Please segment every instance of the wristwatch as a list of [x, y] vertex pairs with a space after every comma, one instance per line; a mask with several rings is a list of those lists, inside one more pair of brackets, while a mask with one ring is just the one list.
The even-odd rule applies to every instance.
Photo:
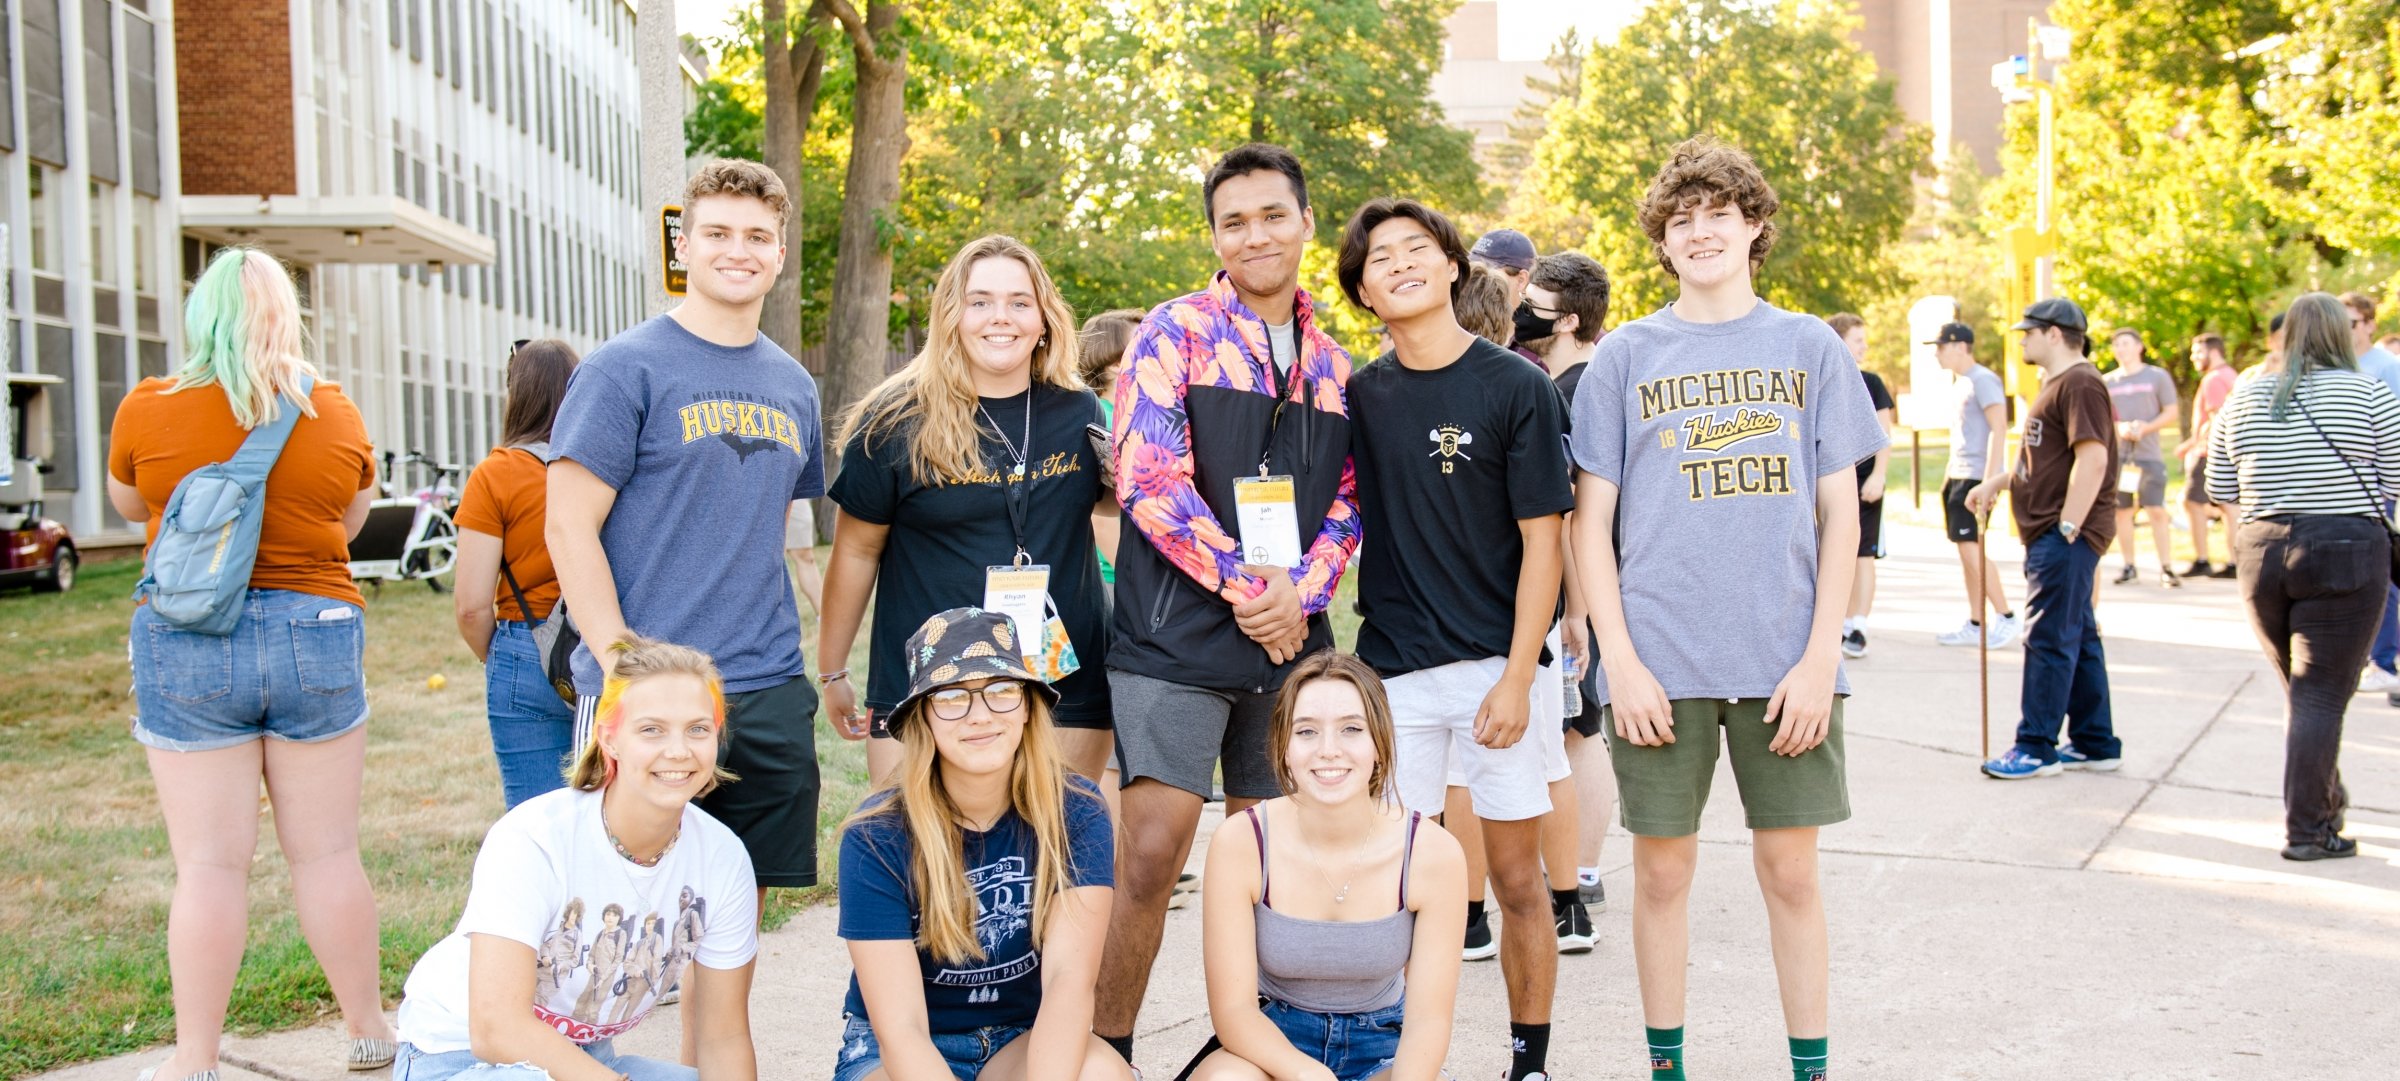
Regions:
[[2080, 531], [2080, 527], [2072, 523], [2061, 521], [2057, 527], [2057, 531], [2067, 542], [2072, 543], [2077, 542]]

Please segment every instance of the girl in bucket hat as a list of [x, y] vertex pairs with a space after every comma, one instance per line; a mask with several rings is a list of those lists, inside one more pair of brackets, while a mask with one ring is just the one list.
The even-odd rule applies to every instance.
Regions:
[[854, 963], [834, 1081], [883, 1081], [894, 1076], [935, 1077], [943, 1067], [962, 1081], [1040, 1076], [1131, 1078], [1130, 1068], [1091, 1033], [1094, 992], [1113, 891], [1113, 833], [1102, 799], [1088, 781], [1067, 776], [1051, 720], [1058, 695], [1026, 668], [1014, 623], [999, 613], [958, 607], [930, 617], [907, 642], [908, 691], [888, 716], [903, 755], [892, 777], [844, 826], [840, 853], [839, 930]]

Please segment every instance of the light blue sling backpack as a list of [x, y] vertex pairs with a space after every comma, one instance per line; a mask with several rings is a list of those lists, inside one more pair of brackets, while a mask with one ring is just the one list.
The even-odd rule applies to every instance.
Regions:
[[[132, 594], [157, 617], [180, 629], [214, 635], [230, 634], [241, 615], [258, 550], [263, 519], [266, 480], [302, 412], [287, 400], [274, 421], [253, 428], [230, 461], [206, 465], [183, 477], [164, 507], [157, 537], [145, 557], [145, 573]], [[313, 379], [303, 373], [296, 389], [302, 401], [313, 393]]]

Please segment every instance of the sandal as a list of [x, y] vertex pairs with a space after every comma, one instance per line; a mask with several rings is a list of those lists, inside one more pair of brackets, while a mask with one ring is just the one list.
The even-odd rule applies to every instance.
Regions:
[[[346, 1066], [349, 1071], [369, 1071], [383, 1068], [391, 1064], [396, 1057], [396, 1043], [391, 1040], [352, 1037], [347, 1042]], [[217, 1081], [213, 1077], [204, 1081]]]
[[[208, 1070], [188, 1075], [183, 1081], [219, 1081], [219, 1071], [213, 1068]], [[137, 1081], [156, 1081], [156, 1077], [159, 1067], [154, 1066], [141, 1070], [137, 1075]]]

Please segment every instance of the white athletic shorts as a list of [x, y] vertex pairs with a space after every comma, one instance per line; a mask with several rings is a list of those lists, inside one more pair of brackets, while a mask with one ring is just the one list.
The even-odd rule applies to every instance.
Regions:
[[[1410, 810], [1434, 816], [1443, 810], [1446, 782], [1468, 788], [1477, 817], [1495, 821], [1518, 821], [1537, 817], [1551, 809], [1546, 782], [1553, 754], [1564, 769], [1563, 728], [1560, 718], [1560, 682], [1549, 668], [1536, 676], [1530, 695], [1528, 727], [1523, 737], [1510, 747], [1495, 749], [1476, 744], [1473, 725], [1483, 700], [1505, 671], [1507, 659], [1496, 657], [1452, 663], [1395, 677], [1384, 681], [1395, 724], [1397, 785], [1401, 802]], [[1545, 739], [1561, 745], [1555, 753], [1545, 749]]]
[[[1539, 668], [1533, 684], [1533, 708], [1527, 740], [1541, 739], [1544, 753], [1546, 782], [1554, 783], [1572, 776], [1564, 738], [1565, 731], [1564, 698], [1567, 691], [1561, 664], [1557, 659], [1563, 656], [1558, 627], [1554, 625], [1547, 636], [1546, 643], [1555, 664]], [[1451, 787], [1468, 787], [1462, 761], [1452, 761], [1447, 781]]]

